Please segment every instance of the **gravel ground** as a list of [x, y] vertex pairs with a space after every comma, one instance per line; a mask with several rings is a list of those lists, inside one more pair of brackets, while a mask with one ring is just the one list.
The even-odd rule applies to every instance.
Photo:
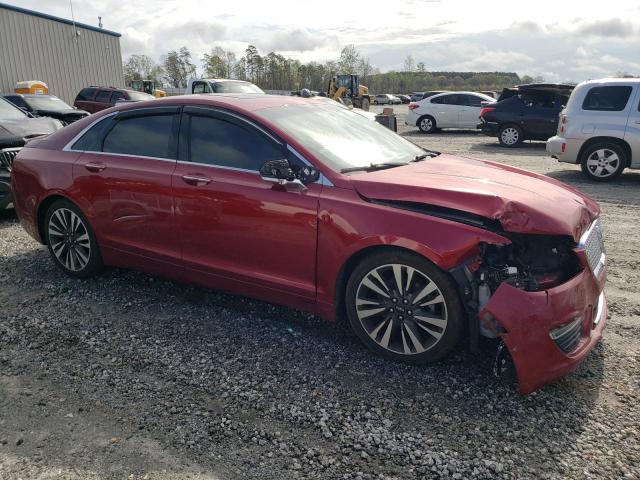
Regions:
[[576, 186], [599, 200], [603, 209], [610, 266], [609, 281], [610, 317], [605, 339], [573, 375], [524, 398], [511, 386], [496, 383], [491, 376], [489, 351], [477, 357], [460, 350], [434, 366], [419, 367], [396, 364], [373, 356], [341, 329], [295, 310], [113, 268], [99, 277], [83, 281], [68, 279], [50, 262], [47, 251], [29, 238], [10, 212], [0, 216], [0, 479], [66, 479], [93, 478], [173, 479], [320, 478], [324, 479], [497, 478], [640, 478], [639, 344], [640, 264], [640, 173], [626, 173], [618, 183], [607, 185], [585, 183], [576, 167], [559, 163], [546, 156], [543, 143], [528, 144], [517, 150], [499, 149], [495, 140], [470, 132], [445, 132], [427, 137], [401, 125], [402, 134], [433, 149], [500, 161], [544, 173]]

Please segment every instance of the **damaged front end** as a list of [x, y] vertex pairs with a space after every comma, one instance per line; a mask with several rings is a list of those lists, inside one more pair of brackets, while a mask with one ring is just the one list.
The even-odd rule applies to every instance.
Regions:
[[509, 355], [515, 367], [521, 392], [525, 394], [572, 371], [601, 338], [606, 316], [606, 302], [603, 291], [606, 274], [606, 263], [599, 220], [595, 220], [577, 243], [571, 236], [501, 233], [505, 240], [504, 244], [479, 243], [476, 256], [451, 272], [458, 282], [468, 312], [470, 346], [472, 350], [477, 349], [480, 337], [500, 339], [495, 365], [495, 373], [500, 374]]

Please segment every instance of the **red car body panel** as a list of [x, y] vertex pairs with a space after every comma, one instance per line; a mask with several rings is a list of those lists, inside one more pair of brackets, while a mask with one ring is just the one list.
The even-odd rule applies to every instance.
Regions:
[[[345, 268], [351, 259], [370, 248], [394, 246], [416, 251], [447, 272], [478, 255], [480, 243], [507, 245], [511, 240], [498, 232], [377, 202], [381, 200], [411, 202], [466, 212], [499, 221], [506, 232], [571, 236], [576, 242], [600, 212], [596, 202], [555, 180], [501, 164], [444, 155], [406, 166], [375, 172], [344, 175], [326, 168], [312, 152], [258, 115], [260, 109], [313, 101], [299, 98], [270, 96], [235, 97], [194, 95], [118, 106], [76, 122], [51, 136], [32, 141], [21, 151], [14, 164], [12, 185], [16, 210], [26, 231], [42, 242], [38, 222], [47, 199], [54, 195], [64, 196], [78, 205], [92, 225], [106, 264], [133, 268], [306, 310], [332, 321], [339, 312]], [[152, 106], [181, 104], [210, 106], [233, 111], [259, 123], [291, 146], [321, 171], [329, 182], [312, 184], [303, 192], [291, 192], [261, 179], [256, 173], [175, 161], [86, 152], [64, 151], [65, 146], [98, 118], [117, 110]], [[607, 311], [594, 330], [589, 327], [594, 307], [603, 289], [606, 272], [595, 278], [582, 254], [583, 270], [569, 281], [548, 290], [527, 292], [502, 283], [480, 314], [492, 314], [504, 331], [500, 333], [514, 360], [523, 394], [573, 370], [601, 337]], [[569, 355], [562, 352], [550, 338], [548, 330], [579, 314], [585, 316], [580, 347]], [[184, 182], [185, 174], [206, 177], [210, 183], [196, 186]], [[102, 171], [87, 171], [87, 163], [105, 165]]]

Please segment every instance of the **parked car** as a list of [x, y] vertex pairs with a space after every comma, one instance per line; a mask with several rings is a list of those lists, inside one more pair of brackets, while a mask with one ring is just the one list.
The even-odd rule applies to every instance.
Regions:
[[64, 125], [72, 123], [89, 115], [87, 111], [77, 109], [72, 107], [54, 95], [28, 94], [5, 93], [0, 95], [13, 104], [24, 111], [36, 117], [48, 117], [60, 120]]
[[559, 113], [566, 104], [574, 86], [561, 84], [528, 84], [504, 90], [496, 103], [486, 106], [480, 113], [480, 122], [477, 127], [486, 135], [497, 137], [501, 145], [507, 147], [517, 147], [525, 140], [546, 140], [556, 133], [558, 123]]
[[400, 98], [402, 104], [407, 104], [411, 102], [411, 99], [409, 95], [399, 95], [398, 98]]
[[432, 133], [441, 128], [476, 128], [482, 105], [494, 103], [496, 99], [474, 92], [451, 92], [430, 96], [418, 102], [408, 104], [409, 110], [405, 118], [405, 124], [415, 126], [425, 133]]
[[34, 118], [0, 96], [0, 210], [6, 209], [12, 202], [12, 198], [10, 186], [10, 176], [14, 159], [26, 141], [38, 136], [48, 134], [62, 128], [62, 123], [57, 120], [45, 117], [39, 118]]
[[499, 98], [498, 97], [498, 95], [496, 91], [479, 91], [476, 93], [480, 93], [491, 97], [495, 99]]
[[155, 97], [146, 93], [128, 89], [109, 87], [100, 87], [92, 86], [83, 89], [79, 92], [74, 102], [74, 107], [84, 110], [90, 113], [95, 113], [113, 106], [120, 102], [134, 102], [154, 99]]
[[411, 103], [412, 102], [417, 102], [426, 98], [428, 98], [434, 95], [440, 94], [442, 93], [446, 93], [449, 91], [427, 91], [425, 92], [414, 92], [410, 94]]
[[387, 104], [391, 105], [398, 104], [402, 104], [401, 99], [391, 94], [377, 94], [379, 95], [375, 95], [373, 102], [374, 104], [383, 105]]
[[572, 371], [602, 337], [607, 311], [604, 290], [606, 266], [597, 204], [582, 193], [555, 180], [498, 163], [431, 152], [341, 106], [321, 100], [279, 96], [240, 94], [232, 96], [178, 96], [156, 101], [122, 105], [83, 119], [48, 137], [29, 142], [14, 161], [13, 182], [16, 209], [23, 227], [37, 240], [47, 245], [54, 264], [73, 277], [89, 277], [105, 265], [128, 267], [307, 310], [332, 322], [345, 314], [358, 337], [373, 351], [395, 360], [416, 363], [436, 361], [454, 349], [462, 335], [476, 343], [482, 335], [504, 341], [517, 371], [523, 394]]
[[189, 79], [185, 94], [225, 93], [239, 93], [260, 94], [264, 94], [264, 91], [254, 84], [250, 82], [238, 80], [213, 78], [204, 79]]
[[640, 79], [624, 78], [595, 80], [580, 83], [573, 91], [565, 108], [561, 113], [557, 134], [547, 141], [546, 150], [561, 162], [580, 163], [583, 172], [589, 179], [597, 181], [609, 181], [619, 176], [626, 167], [635, 169], [640, 168]]

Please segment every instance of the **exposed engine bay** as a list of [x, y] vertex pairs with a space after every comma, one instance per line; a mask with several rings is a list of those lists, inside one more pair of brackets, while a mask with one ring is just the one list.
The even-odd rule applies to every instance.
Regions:
[[504, 245], [483, 243], [479, 245], [479, 253], [475, 258], [452, 272], [458, 283], [464, 286], [462, 291], [471, 325], [476, 324], [478, 328], [471, 328], [471, 334], [475, 331], [485, 337], [496, 338], [501, 327], [497, 324], [487, 325], [492, 319], [478, 319], [478, 315], [501, 284], [506, 283], [516, 288], [530, 292], [540, 291], [555, 287], [575, 276], [582, 269], [575, 251], [576, 245], [571, 237], [540, 235], [505, 234], [512, 242]]

